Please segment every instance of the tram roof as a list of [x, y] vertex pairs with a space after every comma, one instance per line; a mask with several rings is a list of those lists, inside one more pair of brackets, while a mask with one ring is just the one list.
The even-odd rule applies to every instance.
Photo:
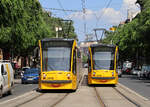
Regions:
[[45, 38], [41, 40], [41, 42], [45, 42], [54, 41], [59, 42], [60, 41], [64, 41], [73, 42], [74, 40], [75, 39], [70, 39], [58, 38]]
[[46, 38], [41, 40], [42, 47], [72, 47], [73, 43], [74, 43], [74, 39], [70, 39], [56, 38]]
[[116, 46], [115, 45], [107, 44], [92, 44], [89, 46], [93, 48], [96, 47], [106, 47], [115, 48]]

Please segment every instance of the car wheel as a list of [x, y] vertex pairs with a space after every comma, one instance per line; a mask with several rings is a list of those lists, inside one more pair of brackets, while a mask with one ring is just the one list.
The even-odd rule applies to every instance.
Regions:
[[139, 80], [143, 79], [142, 78], [141, 74], [139, 77]]
[[116, 87], [116, 84], [113, 84], [110, 86], [115, 87]]
[[12, 94], [12, 90], [11, 89], [6, 93], [9, 95], [11, 95]]
[[3, 95], [2, 90], [2, 86], [0, 89], [0, 99]]
[[148, 74], [148, 79], [150, 79], [150, 74]]
[[21, 84], [24, 84], [23, 80], [22, 82], [21, 80]]

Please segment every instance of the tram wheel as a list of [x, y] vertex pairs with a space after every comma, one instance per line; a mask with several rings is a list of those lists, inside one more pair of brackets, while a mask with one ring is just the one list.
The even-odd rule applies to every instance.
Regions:
[[115, 87], [116, 87], [116, 84], [113, 84], [110, 86]]
[[0, 99], [3, 95], [2, 92], [2, 88], [0, 88]]

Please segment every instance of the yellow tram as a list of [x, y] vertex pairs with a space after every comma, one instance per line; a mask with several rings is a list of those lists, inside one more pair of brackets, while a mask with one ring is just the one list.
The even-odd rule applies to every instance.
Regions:
[[79, 53], [79, 49], [78, 51], [76, 40], [68, 39], [62, 39], [56, 38], [54, 39], [47, 39], [39, 40], [40, 54], [41, 72], [40, 71], [39, 82], [39, 89], [44, 90], [55, 90], [61, 89], [72, 90], [76, 90], [79, 82], [80, 77], [81, 79], [80, 71], [79, 73], [81, 62]]
[[117, 65], [118, 51], [118, 47], [113, 45], [98, 44], [94, 44], [90, 46], [89, 45], [89, 49], [88, 64], [89, 64], [88, 69], [88, 82], [89, 86], [91, 84], [111, 84], [116, 85], [118, 81], [118, 75], [116, 71]]

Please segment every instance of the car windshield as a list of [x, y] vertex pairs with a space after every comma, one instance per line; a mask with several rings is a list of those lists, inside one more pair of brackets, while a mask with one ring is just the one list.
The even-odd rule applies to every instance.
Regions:
[[150, 65], [146, 65], [148, 66], [145, 65], [143, 66], [142, 67], [142, 71], [148, 70], [149, 72], [150, 70]]
[[23, 71], [25, 71], [30, 68], [22, 68]]
[[94, 52], [94, 56], [93, 54], [94, 58], [93, 56], [94, 65], [94, 69], [97, 70], [104, 69], [109, 70], [113, 70], [114, 68], [114, 54], [111, 52]]
[[50, 47], [46, 49], [43, 49], [43, 71], [69, 71], [70, 69], [70, 64], [71, 48], [69, 47]]
[[26, 69], [24, 73], [25, 74], [38, 74], [39, 72], [39, 70], [37, 69]]

